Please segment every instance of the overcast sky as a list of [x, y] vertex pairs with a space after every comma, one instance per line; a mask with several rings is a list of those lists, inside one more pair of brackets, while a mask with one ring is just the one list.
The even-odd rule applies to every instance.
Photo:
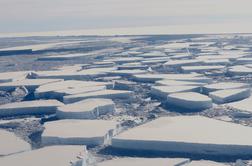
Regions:
[[[138, 27], [179, 25], [180, 27], [197, 24], [202, 26], [208, 24], [230, 23], [242, 26], [251, 22], [252, 22], [252, 0], [0, 0], [0, 33], [11, 32], [25, 32], [48, 31], [65, 30], [86, 29], [128, 27]], [[233, 27], [225, 27], [229, 29]]]

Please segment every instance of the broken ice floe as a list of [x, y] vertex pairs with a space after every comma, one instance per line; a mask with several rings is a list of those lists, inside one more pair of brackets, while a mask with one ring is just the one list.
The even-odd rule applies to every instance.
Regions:
[[45, 123], [44, 125], [45, 129], [43, 133], [42, 134], [42, 144], [45, 145], [91, 145], [89, 146], [108, 144], [110, 140], [110, 138], [118, 132], [119, 128], [119, 127], [118, 123], [113, 121], [97, 120], [57, 120], [59, 121], [54, 121]]
[[137, 150], [158, 151], [162, 152], [185, 153], [196, 154], [219, 155], [251, 155], [252, 151], [251, 128], [237, 124], [222, 121], [208, 118], [200, 116], [179, 116], [175, 117], [162, 117], [124, 132], [112, 138], [112, 147], [117, 148], [131, 150]]
[[45, 84], [56, 82], [62, 81], [62, 79], [22, 79], [24, 80], [20, 80], [11, 82], [4, 83], [0, 83], [0, 90], [5, 91], [12, 91], [16, 89], [18, 87], [24, 86], [29, 92], [33, 92], [34, 90], [40, 86], [41, 86]]
[[246, 98], [250, 96], [251, 94], [251, 90], [247, 88], [243, 89], [234, 89], [220, 90], [212, 92], [209, 93], [209, 95], [213, 100], [216, 103], [220, 104], [232, 102], [241, 100]]
[[111, 90], [107, 89], [109, 90], [103, 90], [91, 92], [77, 94], [64, 96], [63, 98], [63, 102], [67, 104], [90, 98], [99, 98], [116, 99], [131, 99], [133, 92], [132, 91], [118, 90]]
[[192, 72], [196, 72], [201, 73], [210, 71], [221, 70], [225, 69], [225, 66], [217, 65], [219, 66], [215, 65], [210, 65], [212, 66], [183, 66], [181, 67], [183, 72], [188, 72], [188, 73]]
[[155, 165], [162, 166], [181, 166], [187, 163], [189, 163], [189, 159], [175, 158], [118, 158], [110, 160], [109, 160], [98, 163], [97, 166], [151, 166]]
[[215, 83], [203, 86], [202, 91], [203, 89], [203, 93], [207, 94], [214, 91], [221, 90], [237, 89], [242, 88], [249, 88], [249, 85], [244, 83], [232, 82], [217, 82], [219, 83]]
[[27, 115], [34, 115], [47, 114], [51, 114], [56, 112], [56, 108], [63, 105], [64, 104], [56, 100], [35, 100], [33, 101], [26, 101], [10, 103], [2, 105], [0, 105], [0, 117], [10, 116]]
[[80, 101], [75, 103], [62, 106], [57, 108], [56, 115], [59, 119], [94, 119], [101, 115], [108, 114], [106, 113], [111, 113], [115, 111], [115, 106], [113, 101], [109, 99], [99, 99], [93, 98], [95, 99], [88, 99]]
[[200, 91], [200, 87], [198, 86], [152, 86], [151, 89], [151, 95], [152, 95], [159, 98], [166, 99], [169, 94], [183, 92], [198, 92]]
[[87, 156], [86, 146], [73, 146], [67, 145], [69, 146], [51, 146], [29, 151], [8, 156], [4, 157], [1, 157], [0, 160], [1, 165], [12, 166], [16, 165], [29, 166], [35, 166], [33, 165], [40, 166], [50, 165], [57, 166], [86, 166]]
[[47, 84], [41, 86], [35, 90], [34, 94], [36, 98], [52, 98], [56, 99], [63, 100], [63, 96], [68, 95], [72, 95], [81, 93], [85, 93], [103, 90], [107, 88], [105, 87], [113, 87], [113, 83], [111, 82], [100, 82], [88, 81], [68, 80], [69, 81], [64, 81]]
[[207, 96], [203, 95], [199, 93], [191, 92], [185, 92], [181, 93], [176, 93], [168, 95], [167, 98], [166, 104], [172, 106], [174, 106], [180, 108], [184, 108], [186, 109], [185, 112], [188, 111], [201, 110], [208, 109], [212, 107], [212, 99]]
[[231, 108], [239, 111], [246, 112], [251, 114], [252, 112], [252, 104], [251, 106], [252, 101], [252, 97], [250, 97], [248, 98], [243, 100], [230, 103], [229, 103], [225, 105]]
[[[14, 134], [14, 133], [0, 129], [0, 160], [2, 156], [13, 154], [25, 151], [31, 150], [31, 148], [30, 144], [26, 142]], [[2, 164], [1, 160], [0, 163]]]
[[16, 72], [8, 72], [0, 73], [0, 83], [10, 82], [15, 81], [22, 80], [26, 79], [27, 75], [31, 72], [27, 71], [18, 71]]

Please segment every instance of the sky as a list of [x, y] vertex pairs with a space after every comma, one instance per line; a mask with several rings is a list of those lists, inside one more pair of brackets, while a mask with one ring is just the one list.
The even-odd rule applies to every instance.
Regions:
[[192, 33], [200, 32], [211, 26], [222, 31], [226, 29], [227, 32], [231, 31], [238, 32], [249, 31], [252, 27], [252, 12], [251, 8], [252, 4], [252, 0], [0, 0], [0, 34], [19, 32], [32, 32], [55, 31], [82, 30], [86, 30], [113, 29], [118, 28], [122, 30], [124, 28], [137, 28], [144, 27], [148, 28], [153, 27], [177, 27], [169, 29], [178, 29], [180, 32], [187, 31], [188, 27], [192, 28]]

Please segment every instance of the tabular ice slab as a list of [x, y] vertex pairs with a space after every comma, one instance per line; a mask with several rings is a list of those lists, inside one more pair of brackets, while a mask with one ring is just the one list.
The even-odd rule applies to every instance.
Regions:
[[46, 79], [44, 78], [51, 79], [56, 79], [73, 80], [86, 80], [92, 78], [103, 76], [107, 75], [106, 74], [106, 72], [111, 71], [116, 69], [114, 68], [90, 68], [92, 69], [87, 69], [78, 71], [74, 71], [70, 69], [66, 70], [62, 70], [46, 71], [38, 71], [33, 73], [33, 74], [37, 78]]
[[156, 165], [161, 166], [178, 166], [183, 165], [189, 162], [189, 159], [177, 158], [117, 158], [119, 159], [108, 160], [97, 164], [97, 166], [152, 166]]
[[108, 74], [114, 76], [124, 76], [129, 77], [135, 74], [144, 74], [148, 72], [149, 71], [143, 70], [136, 69], [132, 70], [119, 70], [109, 71]]
[[0, 83], [0, 90], [5, 91], [9, 91], [16, 90], [14, 89], [21, 86], [25, 86], [27, 90], [31, 92], [33, 91], [40, 86], [43, 85], [50, 83], [56, 82], [63, 81], [62, 79], [25, 79], [23, 80], [19, 80], [17, 81], [4, 83]]
[[209, 95], [213, 100], [215, 102], [219, 104], [227, 103], [236, 101], [244, 99], [250, 96], [251, 92], [250, 89], [230, 89], [226, 90], [222, 90], [216, 91], [209, 93]]
[[236, 124], [213, 119], [200, 116], [177, 116], [175, 117], [162, 117], [145, 124], [139, 126], [128, 130], [112, 138], [112, 147], [117, 148], [129, 150], [141, 150], [167, 152], [198, 154], [217, 155], [251, 155], [252, 151], [252, 128]]
[[248, 75], [252, 74], [252, 68], [246, 66], [236, 65], [238, 66], [233, 66], [228, 69], [228, 74], [230, 74], [232, 76], [239, 76], [244, 75], [242, 76], [247, 75]]
[[221, 90], [235, 89], [244, 88], [249, 88], [249, 85], [244, 83], [230, 82], [218, 82], [220, 83], [216, 83], [203, 86], [203, 92], [207, 94], [214, 91]]
[[127, 63], [138, 62], [144, 59], [140, 57], [122, 57], [124, 58], [121, 57], [119, 58], [117, 58], [105, 60], [106, 61], [113, 62], [117, 64], [122, 64]]
[[151, 94], [154, 96], [165, 99], [168, 97], [166, 96], [173, 93], [186, 92], [196, 92], [200, 91], [200, 87], [198, 86], [152, 86], [151, 89]]
[[87, 99], [82, 101], [81, 101], [71, 104], [62, 106], [57, 108], [56, 115], [59, 119], [94, 119], [101, 115], [102, 115], [116, 111], [115, 110], [115, 106], [114, 102], [110, 99]]
[[18, 165], [23, 166], [35, 166], [33, 165], [40, 166], [50, 165], [55, 166], [70, 166], [85, 165], [87, 158], [86, 146], [71, 146], [67, 145], [69, 146], [55, 146], [43, 147], [43, 148], [25, 152], [8, 156], [0, 158], [0, 161], [1, 165], [12, 166]]
[[45, 145], [92, 145], [90, 146], [97, 145], [101, 145], [106, 144], [110, 141], [110, 137], [111, 137], [116, 134], [119, 126], [117, 122], [112, 121], [98, 120], [60, 120], [58, 121], [48, 122], [44, 124], [45, 129], [43, 133], [42, 134], [42, 144]]
[[[0, 158], [1, 160], [1, 156], [9, 155], [12, 154], [25, 151], [31, 150], [31, 148], [30, 144], [26, 142], [20, 138], [18, 137], [13, 133], [0, 129]], [[1, 161], [0, 163], [2, 164]]]
[[27, 71], [18, 71], [16, 72], [8, 72], [0, 73], [0, 83], [11, 82], [19, 80], [23, 80], [26, 79], [27, 75], [31, 72]]
[[142, 57], [146, 59], [149, 58], [163, 57], [167, 57], [167, 56], [164, 52], [158, 51], [151, 51], [153, 52], [149, 52], [142, 54], [137, 55], [138, 57]]
[[229, 166], [226, 164], [220, 163], [212, 161], [204, 160], [201, 160], [197, 161], [191, 161], [190, 163], [183, 165], [186, 166]]
[[0, 117], [10, 116], [25, 115], [31, 115], [46, 114], [50, 114], [55, 113], [58, 106], [62, 106], [64, 104], [56, 100], [35, 100], [33, 101], [26, 101], [10, 103], [2, 105], [0, 105]]
[[171, 94], [167, 96], [167, 104], [170, 105], [175, 106], [181, 108], [185, 108], [189, 110], [202, 110], [207, 109], [212, 107], [212, 99], [207, 96], [198, 93], [192, 92], [185, 92], [183, 93], [177, 93]]
[[203, 63], [203, 64], [208, 65], [227, 65], [231, 62], [227, 59], [206, 59], [208, 60], [204, 60]]
[[191, 73], [189, 74], [137, 74], [132, 76], [135, 81], [144, 82], [154, 82], [162, 80], [170, 80], [185, 81], [198, 82], [207, 83], [211, 83], [212, 81], [212, 79], [204, 76], [205, 75], [195, 73]]
[[44, 85], [43, 85], [36, 89], [34, 94], [36, 98], [52, 98], [61, 99], [66, 95], [71, 95], [80, 93], [84, 93], [102, 90], [106, 89], [106, 87], [114, 86], [113, 85], [113, 83], [107, 82], [101, 82], [87, 81], [69, 80], [67, 81], [57, 82]]
[[186, 81], [170, 80], [160, 80], [162, 81], [158, 81], [157, 80], [156, 85], [171, 86], [202, 86], [207, 84], [205, 83], [200, 82]]
[[45, 61], [59, 61], [68, 60], [72, 60], [77, 59], [83, 57], [91, 56], [92, 55], [85, 53], [87, 54], [81, 53], [76, 53], [74, 54], [70, 54], [56, 55], [52, 55], [38, 58], [38, 60]]
[[130, 99], [133, 94], [133, 92], [132, 91], [118, 90], [100, 90], [102, 91], [98, 91], [92, 92], [84, 93], [72, 95], [68, 95], [63, 97], [63, 99], [64, 103], [69, 104], [69, 103], [78, 102], [78, 101], [90, 98], [99, 98], [116, 99]]
[[227, 106], [237, 110], [247, 112], [252, 113], [252, 104], [251, 106], [252, 101], [252, 97], [250, 97], [248, 98], [243, 100], [230, 103], [227, 104]]
[[122, 80], [115, 80], [115, 82], [114, 89], [123, 90], [129, 90], [134, 88], [137, 84], [138, 83], [130, 81]]
[[166, 67], [180, 67], [186, 65], [194, 65], [202, 63], [202, 62], [201, 60], [193, 59], [190, 59], [186, 60], [171, 60], [163, 64], [165, 68]]
[[144, 70], [148, 69], [148, 66], [146, 65], [142, 65], [142, 64], [138, 62], [136, 63], [126, 63], [122, 65], [119, 65], [117, 66], [118, 70]]
[[247, 58], [243, 57], [245, 58], [240, 58], [236, 59], [236, 63], [239, 64], [251, 64], [252, 62], [252, 58], [250, 57]]
[[212, 71], [217, 70], [221, 70], [225, 68], [225, 66], [217, 65], [219, 66], [215, 65], [216, 66], [211, 65], [213, 66], [183, 66], [181, 67], [184, 73], [185, 72], [200, 72], [198, 73]]

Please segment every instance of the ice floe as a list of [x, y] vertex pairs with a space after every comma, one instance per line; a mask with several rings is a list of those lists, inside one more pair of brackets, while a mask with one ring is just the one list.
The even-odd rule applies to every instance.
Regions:
[[252, 128], [228, 122], [212, 119], [206, 117], [198, 116], [177, 116], [175, 117], [162, 117], [129, 130], [126, 131], [112, 138], [112, 147], [117, 148], [131, 150], [145, 150], [149, 151], [172, 152], [196, 154], [219, 155], [251, 155], [252, 149], [252, 142], [251, 138], [252, 134]]
[[176, 106], [174, 107], [183, 108], [187, 109], [185, 111], [185, 112], [189, 110], [189, 111], [196, 110], [202, 110], [207, 109], [212, 107], [212, 99], [207, 96], [203, 95], [199, 93], [191, 92], [186, 92], [182, 93], [177, 93], [171, 94], [167, 96], [167, 105]]
[[56, 115], [59, 119], [94, 119], [101, 115], [108, 114], [106, 113], [111, 113], [115, 111], [115, 106], [114, 102], [110, 99], [99, 99], [93, 98], [95, 99], [88, 99], [77, 102], [72, 104], [66, 105], [57, 108]]
[[132, 91], [118, 90], [111, 90], [107, 89], [109, 90], [103, 90], [91, 92], [84, 93], [72, 95], [68, 95], [63, 97], [64, 104], [65, 103], [71, 103], [86, 99], [91, 98], [99, 98], [116, 99], [130, 99], [132, 97], [133, 93]]
[[154, 96], [165, 99], [168, 97], [166, 96], [173, 93], [184, 92], [198, 92], [200, 91], [200, 87], [198, 86], [152, 86], [151, 89], [151, 94]]
[[17, 153], [25, 151], [31, 150], [31, 148], [30, 144], [26, 142], [20, 138], [15, 135], [14, 133], [4, 130], [0, 129], [0, 160], [1, 166], [3, 163], [1, 161], [1, 156], [3, 156]]
[[219, 90], [237, 89], [242, 88], [249, 88], [249, 85], [244, 83], [232, 82], [217, 82], [219, 83], [215, 83], [203, 86], [203, 92], [208, 94], [208, 93]]
[[56, 108], [63, 105], [64, 104], [56, 100], [32, 100], [34, 101], [29, 101], [15, 102], [2, 105], [0, 105], [0, 117], [10, 116], [25, 115], [32, 115], [47, 114], [51, 114], [56, 112]]
[[251, 92], [250, 89], [228, 89], [226, 90], [220, 90], [212, 92], [209, 93], [209, 95], [213, 100], [215, 102], [219, 104], [228, 103], [228, 102], [232, 102], [244, 99], [250, 96]]
[[161, 166], [181, 166], [189, 162], [189, 159], [175, 158], [118, 158], [110, 160], [109, 160], [102, 162], [98, 163], [97, 166], [152, 166], [156, 165]]
[[251, 114], [252, 112], [252, 104], [251, 106], [252, 101], [252, 97], [250, 97], [248, 98], [243, 100], [230, 103], [227, 104], [227, 106], [236, 110], [241, 111], [247, 112]]
[[107, 82], [101, 82], [87, 81], [69, 80], [67, 81], [57, 82], [44, 85], [41, 86], [35, 90], [34, 94], [36, 98], [54, 98], [62, 100], [64, 95], [71, 95], [81, 93], [85, 93], [97, 91], [106, 89], [106, 87], [113, 87], [113, 83]]
[[109, 143], [111, 137], [117, 133], [119, 129], [119, 127], [118, 123], [113, 121], [97, 120], [57, 120], [59, 121], [54, 121], [45, 123], [44, 126], [45, 130], [42, 134], [42, 144], [45, 145], [88, 145], [92, 146], [97, 145], [101, 145]]
[[0, 73], [0, 83], [11, 82], [15, 81], [22, 80], [26, 79], [27, 75], [31, 72], [27, 71], [18, 71], [16, 72], [6, 72]]
[[8, 156], [0, 158], [0, 161], [1, 165], [12, 166], [16, 165], [29, 166], [35, 166], [33, 165], [40, 166], [50, 165], [55, 166], [86, 166], [87, 154], [86, 147], [84, 146], [74, 146], [69, 145], [65, 146], [53, 146], [45, 147], [38, 149], [25, 152]]
[[24, 86], [27, 90], [31, 92], [33, 91], [40, 86], [45, 84], [57, 82], [62, 81], [62, 79], [23, 79], [25, 80], [21, 80], [10, 82], [4, 83], [0, 83], [0, 90], [7, 91], [12, 91], [16, 89], [18, 87]]
[[190, 72], [188, 73], [193, 72], [205, 72], [217, 70], [221, 70], [225, 69], [225, 66], [217, 65], [219, 66], [215, 65], [210, 65], [212, 66], [183, 66], [181, 67], [184, 73], [185, 72]]

